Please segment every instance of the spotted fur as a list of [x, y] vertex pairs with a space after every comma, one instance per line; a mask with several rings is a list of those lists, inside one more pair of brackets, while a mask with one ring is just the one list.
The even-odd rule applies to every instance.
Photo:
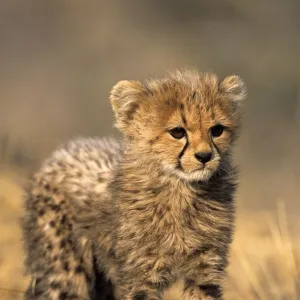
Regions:
[[[25, 238], [28, 249], [28, 270], [36, 279], [35, 291], [46, 297], [35, 296], [27, 299], [60, 299], [57, 293], [63, 293], [64, 299], [92, 299], [97, 286], [102, 282], [111, 282], [117, 300], [161, 300], [165, 290], [179, 280], [185, 281], [181, 300], [199, 300], [222, 299], [222, 284], [228, 262], [227, 257], [234, 224], [234, 194], [236, 187], [236, 172], [231, 161], [232, 146], [238, 134], [242, 118], [241, 105], [245, 95], [244, 84], [238, 76], [230, 76], [220, 81], [215, 74], [200, 74], [194, 71], [177, 71], [160, 80], [134, 81], [121, 81], [112, 90], [110, 99], [116, 116], [116, 125], [125, 137], [123, 147], [114, 142], [104, 147], [102, 140], [94, 140], [71, 142], [67, 147], [55, 152], [36, 176], [27, 203], [27, 213], [25, 219]], [[185, 129], [185, 136], [174, 139], [169, 130], [178, 127]], [[205, 163], [200, 162], [195, 153], [211, 152], [211, 159]], [[220, 136], [212, 137], [211, 128], [219, 124], [225, 129]], [[55, 245], [53, 249], [47, 249], [49, 242]], [[59, 254], [66, 259], [54, 260]], [[67, 223], [66, 227], [60, 227], [62, 221]], [[65, 261], [69, 263], [68, 268], [64, 268]]]
[[[50, 158], [45, 161], [40, 170], [34, 177], [28, 189], [25, 214], [22, 222], [24, 235], [25, 249], [27, 254], [26, 271], [33, 278], [26, 294], [26, 299], [43, 299], [47, 300], [68, 299], [106, 299], [97, 297], [97, 291], [95, 284], [104, 284], [104, 280], [99, 280], [101, 275], [94, 266], [93, 248], [90, 241], [83, 237], [77, 237], [74, 231], [76, 215], [81, 212], [76, 211], [77, 205], [89, 205], [89, 201], [99, 194], [104, 195], [106, 191], [107, 183], [111, 176], [111, 170], [116, 164], [119, 157], [120, 147], [118, 143], [112, 140], [86, 139], [77, 139], [58, 149]], [[105, 289], [97, 287], [104, 295]]]

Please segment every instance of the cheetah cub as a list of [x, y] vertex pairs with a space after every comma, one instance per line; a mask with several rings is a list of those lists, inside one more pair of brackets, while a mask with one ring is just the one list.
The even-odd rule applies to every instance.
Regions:
[[177, 71], [160, 80], [136, 81], [121, 81], [113, 87], [110, 98], [116, 117], [116, 127], [125, 135], [122, 145], [115, 141], [84, 139], [71, 142], [65, 147], [56, 151], [36, 175], [28, 195], [26, 214], [24, 218], [24, 235], [28, 253], [27, 269], [34, 279], [27, 293], [29, 299], [104, 299], [109, 281], [113, 288], [114, 298], [122, 300], [161, 300], [165, 290], [178, 280], [185, 281], [181, 297], [182, 300], [222, 299], [222, 283], [225, 273], [229, 245], [231, 241], [234, 218], [234, 203], [233, 198], [236, 187], [236, 172], [231, 161], [232, 146], [237, 137], [242, 119], [242, 103], [246, 95], [243, 81], [237, 76], [230, 76], [220, 81], [215, 74], [200, 74], [195, 71]]

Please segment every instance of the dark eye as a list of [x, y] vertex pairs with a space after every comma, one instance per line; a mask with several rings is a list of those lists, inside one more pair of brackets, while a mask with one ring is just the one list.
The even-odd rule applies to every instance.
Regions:
[[217, 125], [213, 127], [209, 130], [211, 130], [211, 134], [213, 137], [217, 137], [221, 136], [223, 132], [225, 127], [221, 125]]
[[171, 136], [177, 139], [179, 139], [183, 138], [186, 134], [186, 132], [184, 128], [180, 127], [176, 127], [170, 130], [169, 129], [169, 133], [171, 134]]

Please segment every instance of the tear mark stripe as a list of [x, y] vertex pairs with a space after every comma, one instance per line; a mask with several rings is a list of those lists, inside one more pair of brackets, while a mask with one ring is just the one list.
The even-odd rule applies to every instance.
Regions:
[[186, 136], [187, 141], [182, 150], [178, 156], [178, 161], [177, 168], [181, 170], [183, 170], [181, 163], [181, 161], [180, 161], [186, 150], [189, 145], [188, 137]]

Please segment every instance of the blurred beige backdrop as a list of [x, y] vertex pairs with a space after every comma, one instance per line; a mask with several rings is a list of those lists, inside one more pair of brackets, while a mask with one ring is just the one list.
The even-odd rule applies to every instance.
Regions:
[[[5, 226], [16, 226], [16, 219], [20, 214], [20, 190], [8, 184], [8, 177], [14, 181], [24, 171], [36, 169], [43, 159], [59, 144], [78, 135], [90, 136], [119, 135], [113, 127], [113, 116], [108, 99], [110, 89], [120, 79], [140, 79], [151, 76], [162, 76], [165, 71], [186, 67], [195, 67], [202, 71], [214, 71], [222, 77], [234, 73], [241, 75], [247, 84], [249, 95], [246, 105], [246, 118], [243, 132], [237, 150], [237, 160], [241, 167], [241, 184], [238, 196], [238, 207], [242, 211], [274, 210], [279, 199], [285, 201], [289, 217], [299, 213], [299, 191], [300, 165], [298, 157], [300, 144], [300, 44], [300, 2], [296, 0], [190, 0], [186, 1], [172, 0], [154, 0], [150, 1], [132, 0], [53, 0], [49, 1], [33, 0], [1, 0], [0, 8], [0, 162], [3, 175], [0, 180], [3, 194], [0, 198], [4, 212], [8, 208], [10, 213], [5, 213]], [[0, 285], [12, 286], [9, 281], [1, 281], [0, 275]]]
[[[236, 0], [142, 1], [136, 0], [120, 1], [78, 1], [3, 0], [0, 4], [1, 36], [0, 59], [0, 135], [3, 158], [7, 164], [37, 165], [57, 144], [77, 135], [116, 135], [113, 125], [113, 117], [108, 100], [110, 88], [119, 80], [163, 75], [165, 71], [190, 66], [206, 71], [213, 71], [223, 76], [233, 73], [239, 73], [247, 83], [249, 94], [246, 110], [247, 114], [244, 131], [238, 151], [243, 171], [242, 176], [241, 197], [245, 206], [254, 207], [273, 203], [278, 197], [284, 198], [291, 205], [300, 189], [296, 183], [300, 165], [297, 157], [300, 138], [299, 62], [300, 24], [300, 3], [296, 0], [264, 0], [242, 1]], [[7, 143], [16, 153], [7, 153]]]

